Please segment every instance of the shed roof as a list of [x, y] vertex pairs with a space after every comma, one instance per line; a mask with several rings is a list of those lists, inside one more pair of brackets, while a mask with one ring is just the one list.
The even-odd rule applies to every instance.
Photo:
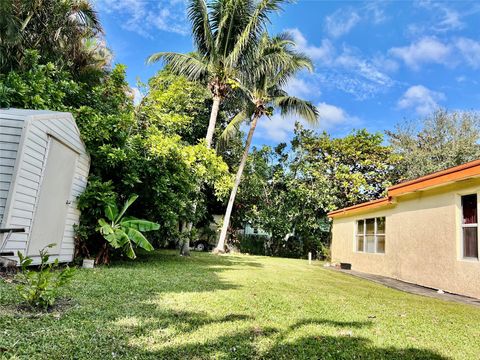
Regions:
[[71, 114], [67, 112], [63, 112], [47, 110], [35, 110], [29, 109], [7, 108], [0, 108], [0, 113], [3, 115], [8, 115], [14, 117], [36, 118], [38, 117], [42, 118], [49, 117], [53, 118], [64, 117], [71, 117]]
[[403, 182], [396, 185], [392, 186], [387, 189], [387, 197], [380, 199], [355, 205], [353, 206], [333, 211], [327, 214], [330, 218], [345, 215], [360, 211], [387, 206], [392, 203], [393, 198], [415, 192], [429, 189], [450, 184], [459, 181], [480, 176], [480, 159], [423, 176], [413, 180]]

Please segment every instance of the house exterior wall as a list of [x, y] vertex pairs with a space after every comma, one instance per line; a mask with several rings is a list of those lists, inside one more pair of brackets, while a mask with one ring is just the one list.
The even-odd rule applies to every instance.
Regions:
[[[461, 224], [461, 195], [477, 193], [480, 200], [480, 179], [469, 179], [457, 183], [398, 197], [395, 203], [384, 207], [333, 218], [332, 239], [332, 261], [351, 263], [353, 270], [386, 276], [429, 287], [441, 289], [450, 292], [480, 298], [480, 264], [478, 260], [463, 259]], [[355, 232], [356, 220], [382, 216], [386, 217], [386, 238], [384, 254], [356, 252]]]
[[[49, 137], [53, 137], [79, 154], [75, 168], [75, 172], [69, 199], [71, 202], [68, 207], [65, 230], [58, 256], [52, 256], [52, 260], [57, 258], [62, 262], [68, 262], [73, 259], [74, 247], [74, 232], [73, 225], [79, 221], [80, 212], [77, 208], [77, 197], [82, 193], [86, 186], [90, 163], [90, 159], [81, 140], [79, 131], [72, 116], [68, 113], [12, 109], [0, 111], [0, 118], [10, 117], [24, 122], [23, 129], [19, 142], [11, 182], [9, 187], [2, 227], [17, 228], [25, 228], [25, 233], [13, 233], [5, 245], [4, 251], [9, 251], [27, 253], [30, 233], [35, 216], [42, 181], [42, 177], [48, 153]], [[35, 264], [39, 262], [38, 256], [32, 256]], [[0, 243], [4, 242], [0, 234]], [[17, 259], [15, 255], [12, 259]]]

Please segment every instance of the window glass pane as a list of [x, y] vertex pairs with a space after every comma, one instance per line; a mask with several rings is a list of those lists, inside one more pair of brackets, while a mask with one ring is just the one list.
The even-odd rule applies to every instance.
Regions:
[[384, 253], [385, 251], [385, 236], [383, 235], [378, 235], [377, 238], [377, 252], [380, 253]]
[[357, 234], [359, 234], [359, 235], [364, 233], [364, 220], [360, 220], [358, 221], [357, 222]]
[[371, 219], [366, 219], [366, 234], [374, 234], [375, 226], [375, 219], [373, 218]]
[[[372, 253], [376, 252], [375, 251], [375, 237], [372, 235], [367, 235], [366, 238], [366, 251]], [[368, 227], [367, 228], [368, 230]]]
[[385, 217], [380, 217], [376, 219], [377, 223], [377, 234], [385, 234]]
[[363, 252], [364, 248], [364, 237], [363, 235], [359, 235], [358, 237], [357, 235], [357, 251]]
[[477, 197], [476, 193], [471, 195], [461, 196], [462, 207], [462, 211], [463, 215], [462, 220], [463, 220], [463, 224], [468, 224], [477, 223]]
[[477, 227], [466, 227], [468, 228], [463, 228], [463, 241], [464, 257], [474, 258], [478, 258], [478, 234]]

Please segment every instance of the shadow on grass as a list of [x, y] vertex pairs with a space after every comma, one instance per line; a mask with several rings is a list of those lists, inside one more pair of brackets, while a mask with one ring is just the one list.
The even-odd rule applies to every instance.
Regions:
[[[310, 336], [295, 338], [294, 333], [300, 327], [310, 325], [323, 325], [343, 329], [359, 328], [371, 326], [371, 322], [340, 322], [323, 319], [304, 319], [283, 330], [272, 327], [260, 327], [249, 324], [245, 324], [247, 328], [227, 335], [220, 333], [215, 337], [202, 342], [194, 342], [178, 345], [172, 344], [168, 338], [158, 342], [153, 341], [153, 345], [150, 350], [145, 346], [138, 344], [134, 346], [130, 343], [123, 350], [127, 356], [151, 359], [251, 359], [448, 359], [435, 352], [425, 349], [411, 348], [379, 347], [374, 345], [369, 339], [349, 335], [345, 330], [345, 335], [331, 336]], [[182, 312], [178, 314], [163, 314], [164, 318], [154, 327], [147, 329], [143, 328], [142, 334], [147, 337], [158, 329], [175, 323], [175, 328], [181, 331], [174, 336], [185, 339], [189, 338], [191, 332], [203, 326], [219, 323], [226, 323], [236, 321], [255, 320], [248, 316], [234, 314], [220, 318], [212, 318], [202, 314], [190, 312]], [[264, 350], [259, 349], [258, 344], [265, 341], [270, 343]], [[294, 340], [288, 340], [293, 335]]]
[[112, 291], [119, 296], [125, 295], [133, 300], [137, 298], [145, 300], [151, 295], [165, 293], [204, 292], [237, 289], [240, 285], [232, 283], [220, 277], [221, 273], [225, 271], [240, 270], [247, 268], [259, 269], [263, 267], [261, 263], [239, 256], [214, 256], [204, 253], [197, 253], [190, 257], [180, 257], [176, 252], [168, 251], [141, 254], [135, 261], [118, 261], [108, 266], [103, 266], [94, 270], [82, 270], [82, 275], [78, 278], [84, 291], [90, 292], [92, 296], [103, 293], [110, 295]]
[[[42, 359], [72, 358], [81, 359], [192, 359], [359, 359], [444, 359], [438, 354], [425, 349], [381, 347], [375, 346], [370, 340], [351, 334], [357, 329], [368, 328], [373, 324], [369, 321], [345, 322], [319, 318], [305, 318], [286, 327], [272, 323], [261, 325], [262, 321], [246, 313], [233, 313], [214, 316], [192, 309], [173, 310], [158, 304], [157, 297], [174, 293], [198, 293], [237, 289], [242, 286], [225, 281], [220, 272], [241, 270], [247, 267], [254, 271], [263, 265], [247, 257], [235, 256], [210, 256], [206, 254], [196, 254], [189, 258], [182, 258], [173, 252], [155, 252], [151, 254], [144, 254], [134, 262], [117, 262], [111, 266], [90, 271], [80, 271], [74, 284], [75, 300], [80, 305], [58, 318], [47, 316], [40, 321], [33, 319], [21, 319], [12, 314], [0, 317], [0, 327], [8, 336], [0, 337], [0, 359], [3, 352], [23, 358]], [[329, 336], [312, 336], [301, 327], [318, 326], [329, 328]], [[340, 335], [331, 336], [332, 329]]]

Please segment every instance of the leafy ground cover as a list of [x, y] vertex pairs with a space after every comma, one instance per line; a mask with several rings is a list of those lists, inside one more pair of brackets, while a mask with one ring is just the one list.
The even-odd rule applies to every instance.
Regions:
[[218, 256], [196, 253], [187, 259], [169, 251], [156, 251], [139, 257], [136, 262], [123, 262], [92, 270], [79, 270], [64, 295], [72, 298], [58, 310], [45, 314], [34, 314], [19, 310], [12, 285], [0, 281], [0, 358], [45, 359], [276, 359], [480, 359], [480, 308], [407, 294], [343, 274], [324, 269], [320, 263], [312, 265], [303, 260], [247, 256]]

